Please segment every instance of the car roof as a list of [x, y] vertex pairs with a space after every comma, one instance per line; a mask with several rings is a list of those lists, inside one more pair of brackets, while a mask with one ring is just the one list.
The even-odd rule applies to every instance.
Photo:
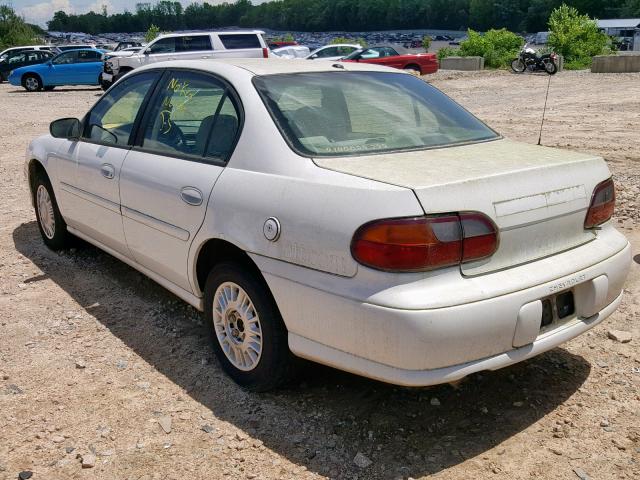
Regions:
[[170, 67], [191, 69], [219, 73], [224, 71], [241, 70], [256, 76], [283, 74], [325, 72], [356, 71], [372, 71], [405, 74], [409, 74], [401, 70], [370, 64], [320, 60], [310, 61], [305, 59], [259, 58], [232, 58], [234, 59], [178, 60], [151, 64], [147, 66], [136, 69], [136, 71]]
[[209, 35], [213, 34], [224, 35], [254, 34], [264, 35], [265, 31], [255, 30], [247, 30], [243, 31], [204, 31], [190, 32], [170, 33], [162, 34], [157, 37], [154, 41], [161, 38], [176, 37], [190, 36], [199, 35]]

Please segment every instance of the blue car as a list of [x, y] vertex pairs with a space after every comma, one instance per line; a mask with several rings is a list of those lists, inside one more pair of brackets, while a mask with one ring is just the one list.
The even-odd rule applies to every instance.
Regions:
[[56, 86], [71, 85], [99, 85], [103, 68], [102, 57], [105, 51], [98, 49], [80, 49], [62, 52], [46, 63], [18, 68], [10, 72], [8, 80], [12, 85], [22, 86], [29, 92], [39, 91], [43, 89], [47, 91], [53, 90]]

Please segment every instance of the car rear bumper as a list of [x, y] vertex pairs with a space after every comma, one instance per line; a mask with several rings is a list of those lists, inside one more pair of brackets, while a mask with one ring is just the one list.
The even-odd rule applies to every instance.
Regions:
[[[324, 364], [386, 382], [410, 386], [424, 386], [452, 381], [481, 370], [493, 370], [521, 361], [553, 348], [579, 335], [601, 322], [615, 310], [621, 301], [622, 289], [631, 262], [631, 250], [628, 242], [623, 249], [596, 264], [553, 280], [503, 295], [489, 296], [482, 300], [448, 307], [417, 310], [384, 307], [347, 298], [265, 273], [265, 277], [275, 297], [289, 331], [289, 346], [296, 355]], [[539, 301], [569, 289], [574, 293], [575, 313], [540, 331], [540, 309], [535, 314]], [[559, 254], [557, 261], [562, 264], [564, 254]]]

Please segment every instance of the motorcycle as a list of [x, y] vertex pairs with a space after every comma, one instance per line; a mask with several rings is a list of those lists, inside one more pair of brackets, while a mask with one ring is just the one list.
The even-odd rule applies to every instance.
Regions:
[[514, 73], [522, 73], [527, 70], [531, 72], [538, 71], [544, 71], [550, 75], [557, 73], [557, 56], [555, 53], [545, 54], [539, 56], [534, 49], [525, 45], [520, 52], [518, 57], [511, 62], [511, 67]]

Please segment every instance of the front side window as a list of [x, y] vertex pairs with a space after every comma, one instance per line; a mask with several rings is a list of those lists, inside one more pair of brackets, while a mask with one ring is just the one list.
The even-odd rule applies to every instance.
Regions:
[[138, 112], [154, 82], [160, 74], [156, 72], [145, 72], [122, 80], [110, 92], [106, 94], [92, 110], [89, 115], [86, 123], [85, 138], [91, 141], [111, 145], [126, 146], [128, 142]]
[[305, 156], [341, 156], [438, 147], [479, 142], [499, 138], [496, 133], [441, 92], [420, 79], [402, 73], [360, 72], [320, 72], [263, 76], [254, 78], [254, 84], [283, 135], [294, 150]]
[[237, 49], [262, 48], [258, 35], [254, 34], [222, 34], [218, 36], [226, 49]]
[[211, 39], [209, 35], [198, 35], [200, 36], [178, 37], [176, 39], [176, 51], [182, 52], [197, 51], [207, 51], [212, 50]]
[[61, 54], [56, 57], [51, 62], [56, 65], [61, 65], [77, 63], [78, 56], [78, 52], [72, 50]]
[[150, 54], [175, 53], [176, 49], [176, 41], [175, 37], [167, 37], [169, 38], [164, 38], [157, 41], [150, 46], [148, 50]]
[[358, 49], [354, 47], [344, 46], [339, 46], [341, 47], [337, 47], [337, 55], [344, 56], [348, 55], [352, 53], [356, 50], [358, 50]]
[[330, 47], [321, 50], [316, 53], [316, 56], [319, 58], [334, 57], [339, 55], [337, 47]]
[[239, 113], [224, 84], [209, 76], [190, 72], [174, 72], [163, 83], [145, 120], [146, 126], [142, 145], [143, 149], [174, 156], [203, 157], [225, 161], [230, 154], [236, 138], [239, 127]]

